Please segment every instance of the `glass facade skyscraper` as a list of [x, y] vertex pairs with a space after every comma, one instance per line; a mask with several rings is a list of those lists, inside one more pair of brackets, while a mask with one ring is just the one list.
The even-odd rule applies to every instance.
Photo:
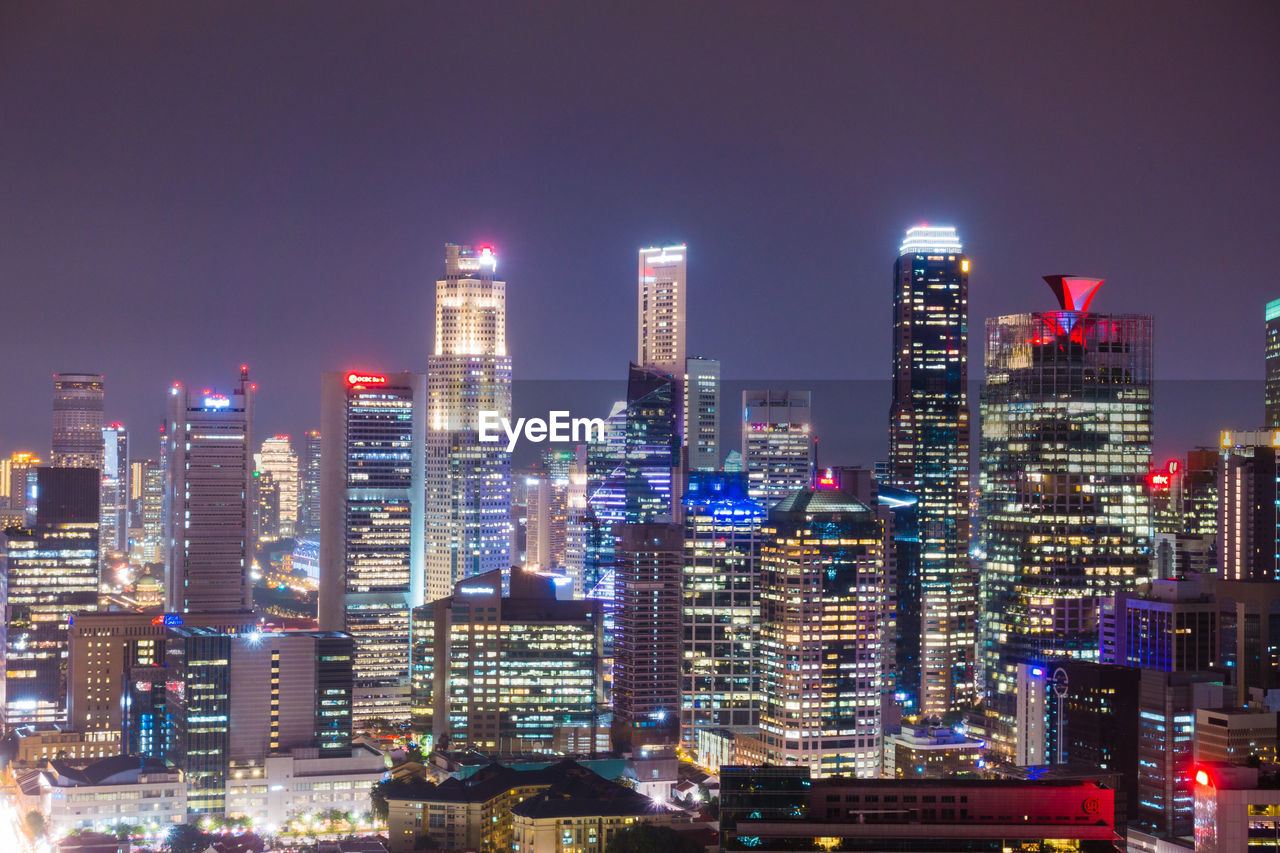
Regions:
[[104, 454], [101, 475], [101, 518], [100, 541], [102, 555], [112, 551], [124, 553], [128, 550], [130, 522], [129, 502], [131, 466], [130, 467], [128, 433], [122, 424], [117, 423], [102, 428]]
[[505, 282], [496, 278], [496, 256], [492, 249], [446, 244], [445, 277], [436, 283], [434, 353], [428, 357], [428, 415], [425, 522], [426, 526], [425, 582], [427, 601], [449, 596], [458, 581], [473, 574], [510, 570], [510, 455], [503, 444], [479, 442], [480, 411], [494, 412], [499, 419], [511, 417], [511, 360], [506, 347]]
[[878, 777], [881, 769], [885, 569], [883, 529], [876, 513], [856, 497], [837, 472], [824, 473], [817, 486], [794, 492], [773, 507], [762, 530], [760, 661], [762, 703], [760, 733], [766, 759], [770, 764], [807, 766], [815, 776], [839, 775]]
[[319, 430], [311, 430], [304, 433], [300, 462], [298, 524], [300, 537], [313, 538], [318, 537], [320, 524], [320, 463], [322, 444], [322, 438]]
[[1059, 297], [1061, 310], [995, 317], [987, 320], [980, 467], [985, 563], [982, 574], [983, 625], [980, 648], [993, 748], [1013, 754], [1017, 664], [1063, 657], [1098, 659], [1098, 611], [1103, 600], [1150, 574], [1151, 516], [1147, 477], [1151, 469], [1151, 316], [1109, 315], [1089, 313], [1089, 304], [1101, 280], [1056, 275], [1046, 279]]
[[354, 639], [352, 718], [357, 729], [375, 719], [406, 721], [410, 713], [410, 611], [423, 600], [424, 465], [426, 376], [412, 373], [388, 374], [352, 372], [325, 374], [322, 383], [321, 522], [319, 602], [319, 625], [322, 630], [348, 632]]
[[43, 467], [35, 469], [35, 511], [28, 527], [9, 527], [0, 538], [0, 587], [3, 591], [3, 623], [0, 627], [0, 650], [3, 654], [4, 691], [1, 709], [4, 726], [66, 721], [66, 671], [70, 624], [74, 613], [96, 608], [99, 573], [100, 482], [96, 469]]
[[811, 424], [811, 392], [802, 390], [764, 390], [744, 390], [742, 398], [742, 434], [741, 453], [751, 496], [768, 508], [792, 492], [808, 487], [813, 478], [816, 452]]
[[894, 268], [893, 327], [893, 393], [890, 413], [889, 484], [910, 492], [916, 497], [919, 597], [917, 601], [898, 601], [899, 609], [919, 613], [919, 687], [919, 710], [926, 715], [940, 715], [975, 702], [976, 580], [969, 561], [969, 508], [970, 454], [967, 373], [968, 278], [970, 263], [953, 228], [920, 226], [907, 231]]
[[58, 467], [89, 467], [101, 469], [103, 465], [103, 442], [104, 376], [97, 374], [62, 373], [54, 375], [53, 423], [51, 464]]
[[629, 370], [623, 467], [623, 520], [628, 523], [648, 523], [664, 517], [674, 518], [680, 485], [680, 438], [678, 432], [679, 409], [681, 402], [678, 383], [673, 375], [659, 368], [631, 364]]
[[289, 436], [281, 434], [263, 440], [257, 459], [257, 469], [270, 474], [278, 489], [277, 520], [277, 538], [291, 538], [295, 536], [299, 520], [299, 459], [294, 450]]
[[681, 669], [681, 738], [686, 750], [696, 746], [698, 730], [721, 727], [758, 725], [760, 692], [757, 652], [759, 638], [760, 534], [765, 518], [764, 506], [749, 496], [742, 473], [691, 472], [684, 500], [684, 565], [682, 577], [682, 625], [684, 648]]
[[571, 735], [593, 732], [603, 703], [601, 605], [595, 601], [557, 601], [553, 579], [519, 569], [510, 575], [510, 595], [503, 595], [501, 572], [467, 578], [455, 587], [454, 595], [414, 609], [413, 706], [415, 723], [431, 731], [437, 743], [447, 736], [452, 749], [473, 748], [495, 753], [571, 751], [556, 746], [582, 740]]

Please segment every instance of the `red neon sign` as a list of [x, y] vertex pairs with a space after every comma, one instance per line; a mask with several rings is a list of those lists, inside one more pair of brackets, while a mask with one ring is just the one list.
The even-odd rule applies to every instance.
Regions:
[[349, 385], [381, 385], [387, 383], [387, 377], [378, 375], [354, 373], [348, 373], [346, 379]]
[[820, 489], [833, 489], [839, 487], [833, 470], [828, 468], [823, 470], [817, 478], [817, 487]]
[[1174, 477], [1178, 472], [1180, 465], [1179, 460], [1169, 460], [1163, 470], [1158, 470], [1151, 472], [1148, 476], [1148, 482], [1153, 489], [1166, 490], [1170, 488]]

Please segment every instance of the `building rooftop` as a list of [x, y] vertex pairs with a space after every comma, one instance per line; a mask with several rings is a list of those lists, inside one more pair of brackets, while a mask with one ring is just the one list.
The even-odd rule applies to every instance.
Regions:
[[452, 776], [438, 784], [418, 779], [402, 781], [388, 785], [384, 795], [388, 801], [410, 801], [472, 803], [488, 801], [507, 789], [540, 785], [550, 786], [578, 779], [605, 780], [595, 772], [570, 759], [565, 759], [555, 763], [533, 768], [519, 769], [492, 762], [480, 768], [465, 778]]
[[164, 761], [150, 757], [133, 755], [118, 755], [94, 762], [82, 768], [77, 768], [63, 761], [51, 761], [49, 766], [57, 778], [50, 780], [55, 787], [70, 787], [138, 784], [140, 776], [155, 773], [166, 773], [179, 774], [178, 770], [167, 765]]
[[512, 814], [533, 819], [604, 815], [611, 816], [639, 816], [658, 812], [662, 809], [649, 798], [627, 787], [595, 775], [596, 774], [567, 776], [546, 790], [512, 807]]
[[776, 504], [770, 512], [770, 516], [790, 514], [799, 515], [810, 515], [819, 513], [834, 514], [843, 514], [850, 513], [871, 516], [872, 512], [868, 507], [849, 492], [834, 488], [810, 488], [791, 493]]

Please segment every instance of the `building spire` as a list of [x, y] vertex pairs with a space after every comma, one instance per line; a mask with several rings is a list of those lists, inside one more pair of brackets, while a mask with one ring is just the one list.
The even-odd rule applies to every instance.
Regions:
[[1090, 302], [1105, 279], [1091, 278], [1073, 275], [1053, 275], [1043, 277], [1058, 299], [1062, 310], [1084, 312], [1088, 311]]

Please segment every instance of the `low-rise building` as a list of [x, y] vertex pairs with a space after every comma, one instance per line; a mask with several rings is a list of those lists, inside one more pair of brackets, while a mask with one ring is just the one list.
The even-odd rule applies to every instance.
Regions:
[[1092, 781], [1028, 781], [976, 779], [856, 779], [845, 777], [811, 779], [808, 767], [722, 767], [721, 772], [721, 850], [744, 851], [810, 849], [873, 850], [1024, 849], [1021, 845], [1035, 843], [1045, 850], [1115, 851], [1115, 791]]
[[73, 830], [108, 832], [120, 824], [138, 825], [150, 830], [185, 821], [187, 816], [186, 786], [181, 772], [156, 759], [127, 755], [116, 755], [79, 769], [61, 761], [51, 761], [44, 770], [24, 777], [20, 782], [24, 797], [38, 796], [49, 837], [57, 838]]
[[475, 850], [494, 853], [513, 850], [513, 810], [517, 805], [554, 787], [576, 786], [581, 790], [594, 790], [601, 787], [621, 790], [637, 797], [630, 789], [605, 779], [599, 773], [571, 760], [564, 760], [557, 763], [522, 769], [491, 763], [463, 777], [451, 776], [438, 783], [415, 779], [388, 786], [385, 791], [388, 808], [388, 847], [394, 853], [423, 846], [440, 850]]
[[755, 736], [758, 732], [758, 727], [719, 727], [697, 730], [695, 742], [695, 763], [710, 772], [717, 772], [721, 765], [739, 765], [748, 763], [738, 758], [737, 739], [741, 736]]
[[249, 817], [257, 827], [271, 828], [283, 826], [290, 820], [331, 810], [348, 813], [355, 819], [371, 809], [370, 793], [373, 786], [388, 775], [384, 755], [371, 747], [358, 743], [353, 745], [349, 756], [320, 756], [318, 748], [299, 748], [286, 753], [270, 754], [259, 760], [232, 762], [227, 773], [226, 810], [227, 817]]
[[883, 774], [886, 778], [939, 778], [969, 775], [977, 776], [982, 767], [982, 742], [967, 737], [949, 728], [941, 727], [903, 725], [899, 731], [889, 733], [885, 739], [885, 754]]
[[121, 753], [121, 740], [119, 731], [100, 731], [82, 732], [69, 730], [67, 726], [51, 724], [21, 726], [9, 732], [0, 746], [0, 751], [16, 770], [44, 768], [50, 761], [57, 760], [73, 766], [83, 766], [103, 758], [111, 757]]
[[579, 775], [563, 779], [544, 791], [512, 807], [513, 850], [519, 853], [602, 853], [613, 835], [638, 823], [673, 825], [684, 813], [665, 810], [649, 798], [626, 787], [599, 777]]

